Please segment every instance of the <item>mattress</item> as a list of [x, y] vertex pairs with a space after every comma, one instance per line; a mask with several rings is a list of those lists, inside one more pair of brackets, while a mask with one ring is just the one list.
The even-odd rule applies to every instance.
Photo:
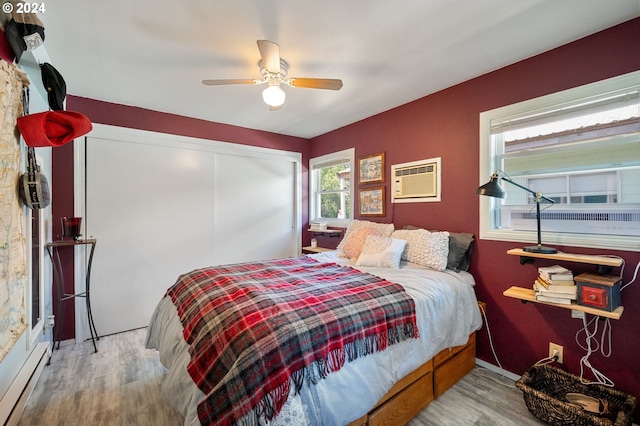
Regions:
[[[402, 285], [415, 302], [417, 322], [420, 334], [420, 339], [409, 339], [390, 346], [386, 350], [366, 356], [345, 364], [339, 371], [330, 374], [313, 386], [304, 385], [298, 394], [291, 393], [283, 409], [270, 424], [275, 425], [343, 425], [357, 419], [369, 411], [396, 382], [426, 362], [443, 349], [465, 344], [470, 334], [480, 328], [482, 323], [474, 290], [475, 280], [468, 272], [438, 271], [403, 261], [398, 269], [371, 267], [355, 267], [355, 263], [338, 256], [337, 250], [309, 255], [321, 262], [333, 262], [352, 267]], [[182, 336], [182, 326], [172, 301], [165, 297], [158, 304], [153, 314], [147, 334], [146, 347], [158, 350], [161, 362], [168, 370], [162, 385], [162, 397], [183, 415], [185, 425], [199, 425], [196, 406], [204, 396], [191, 379], [186, 369], [189, 359], [188, 347]]]

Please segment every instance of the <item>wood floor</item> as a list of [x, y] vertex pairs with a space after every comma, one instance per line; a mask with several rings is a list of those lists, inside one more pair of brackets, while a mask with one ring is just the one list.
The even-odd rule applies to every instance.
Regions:
[[[182, 417], [160, 398], [160, 385], [165, 373], [155, 350], [144, 349], [145, 329], [133, 331], [101, 338], [98, 343], [99, 353], [94, 353], [90, 342], [66, 346], [54, 351], [51, 366], [46, 366], [17, 426], [64, 426], [105, 425], [128, 426], [132, 425], [177, 426], [182, 424]], [[411, 421], [410, 426], [515, 426], [540, 425], [544, 424], [528, 412], [522, 397], [522, 392], [515, 388], [513, 382], [485, 369], [477, 368], [421, 412], [418, 417]]]

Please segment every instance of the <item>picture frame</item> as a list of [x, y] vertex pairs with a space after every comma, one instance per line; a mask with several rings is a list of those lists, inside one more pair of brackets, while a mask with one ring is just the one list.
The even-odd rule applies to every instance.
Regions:
[[359, 160], [359, 184], [378, 183], [382, 183], [385, 179], [384, 171], [385, 165], [385, 152], [362, 157]]
[[385, 195], [385, 187], [374, 187], [376, 188], [359, 189], [359, 208], [360, 216], [385, 216], [385, 206], [386, 202]]

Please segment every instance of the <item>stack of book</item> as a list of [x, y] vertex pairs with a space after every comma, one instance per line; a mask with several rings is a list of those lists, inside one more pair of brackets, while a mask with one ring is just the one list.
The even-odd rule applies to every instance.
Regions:
[[533, 287], [536, 295], [536, 300], [546, 302], [562, 304], [570, 304], [577, 299], [577, 286], [574, 281], [573, 272], [559, 265], [554, 266], [540, 267], [538, 270], [539, 275], [535, 282]]
[[310, 223], [310, 231], [326, 231], [327, 229], [328, 223], [326, 222], [313, 221], [311, 222]]

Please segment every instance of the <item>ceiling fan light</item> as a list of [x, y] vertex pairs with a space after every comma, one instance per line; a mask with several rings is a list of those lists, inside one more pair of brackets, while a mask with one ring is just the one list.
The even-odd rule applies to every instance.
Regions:
[[285, 100], [286, 94], [278, 85], [272, 85], [268, 87], [263, 91], [263, 99], [266, 104], [272, 107], [277, 107], [283, 105]]

